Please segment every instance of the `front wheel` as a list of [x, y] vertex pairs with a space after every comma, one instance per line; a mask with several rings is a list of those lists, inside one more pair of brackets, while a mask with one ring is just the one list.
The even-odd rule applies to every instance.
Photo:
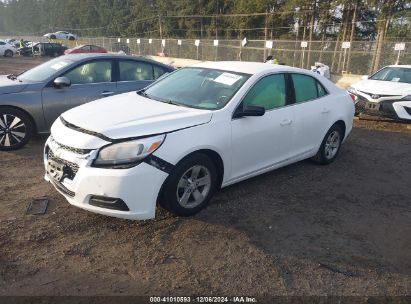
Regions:
[[181, 161], [172, 172], [166, 181], [160, 201], [161, 206], [174, 214], [182, 216], [189, 216], [194, 214], [205, 208], [217, 188], [217, 172], [216, 167], [211, 159], [203, 154], [200, 153], [189, 156]]
[[0, 150], [5, 151], [9, 151], [18, 149], [24, 146], [29, 140], [33, 132], [33, 124], [27, 114], [17, 109], [6, 107], [0, 109]]
[[329, 130], [325, 136], [319, 149], [317, 153], [312, 159], [316, 162], [323, 165], [328, 164], [334, 161], [339, 153], [344, 135], [342, 129], [339, 125], [335, 124]]

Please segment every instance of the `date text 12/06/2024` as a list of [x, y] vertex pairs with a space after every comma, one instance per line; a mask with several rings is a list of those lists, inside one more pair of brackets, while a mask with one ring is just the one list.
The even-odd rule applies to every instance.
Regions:
[[205, 296], [187, 297], [176, 297], [168, 296], [166, 297], [150, 297], [150, 303], [257, 303], [257, 299], [253, 297], [244, 296], [224, 297]]

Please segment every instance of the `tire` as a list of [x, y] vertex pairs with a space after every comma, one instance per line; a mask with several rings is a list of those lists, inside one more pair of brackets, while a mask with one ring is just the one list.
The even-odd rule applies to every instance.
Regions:
[[55, 38], [56, 40], [56, 36], [54, 35], [50, 35], [50, 39], [54, 40]]
[[69, 38], [70, 41], [74, 41], [75, 39], [75, 37], [71, 36]]
[[9, 50], [6, 50], [4, 54], [5, 57], [13, 57], [14, 54], [13, 51]]
[[17, 109], [9, 107], [0, 107], [0, 151], [9, 151], [18, 149], [26, 145], [29, 140], [33, 134], [34, 128], [33, 124], [29, 116], [25, 113]]
[[329, 130], [325, 136], [317, 153], [312, 159], [314, 161], [320, 164], [325, 165], [332, 163], [338, 155], [340, 151], [343, 138], [343, 130], [338, 124], [334, 124]]
[[184, 159], [176, 166], [167, 179], [163, 187], [162, 194], [160, 197], [160, 205], [165, 209], [179, 216], [189, 216], [193, 215], [206, 207], [217, 188], [217, 170], [215, 165], [209, 157], [201, 153], [197, 153], [189, 156]]

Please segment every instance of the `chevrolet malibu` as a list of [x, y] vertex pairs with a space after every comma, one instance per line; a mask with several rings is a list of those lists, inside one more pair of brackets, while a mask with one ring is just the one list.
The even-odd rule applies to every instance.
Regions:
[[123, 94], [86, 104], [63, 113], [54, 123], [44, 149], [45, 178], [73, 205], [100, 214], [129, 219], [148, 219], [154, 217], [157, 203], [177, 215], [189, 216], [204, 208], [218, 189], [266, 172], [310, 157], [320, 164], [328, 164], [334, 161], [351, 130], [354, 111], [354, 104], [347, 92], [338, 88], [325, 78], [304, 70], [284, 66], [242, 62], [213, 62], [199, 64], [178, 70], [140, 91]]

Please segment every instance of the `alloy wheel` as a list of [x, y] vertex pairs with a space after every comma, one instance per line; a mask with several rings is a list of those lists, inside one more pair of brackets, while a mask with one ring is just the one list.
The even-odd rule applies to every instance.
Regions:
[[207, 196], [210, 190], [211, 186], [211, 175], [209, 169], [204, 166], [200, 165], [195, 165], [187, 170], [181, 177], [177, 185], [177, 200], [180, 205], [185, 208], [194, 208], [198, 206], [203, 203]]
[[10, 114], [4, 114], [0, 116], [0, 146], [5, 147], [12, 147], [20, 144], [22, 140], [26, 137], [27, 132], [27, 128], [25, 124], [22, 119], [17, 116]]
[[331, 132], [328, 137], [325, 144], [325, 157], [330, 160], [330, 159], [334, 158], [338, 151], [340, 146], [340, 135], [338, 131], [335, 130]]

